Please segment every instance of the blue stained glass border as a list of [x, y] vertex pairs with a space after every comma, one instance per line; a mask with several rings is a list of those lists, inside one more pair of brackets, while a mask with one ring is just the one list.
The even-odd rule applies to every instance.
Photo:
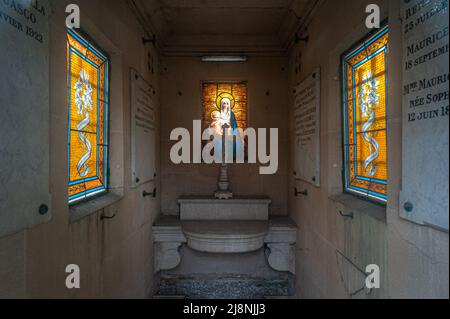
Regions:
[[[361, 41], [363, 43], [342, 58], [343, 92], [343, 109], [344, 143], [344, 184], [345, 190], [354, 193], [371, 198], [379, 202], [386, 203], [388, 198], [385, 194], [381, 194], [373, 191], [364, 189], [351, 185], [350, 176], [350, 170], [347, 165], [350, 165], [349, 156], [349, 147], [352, 147], [349, 142], [348, 131], [349, 133], [348, 122], [348, 96], [347, 75], [348, 61], [353, 57], [365, 49], [384, 35], [389, 32], [388, 26], [385, 26], [375, 34]], [[388, 47], [387, 45], [372, 53], [372, 54], [352, 67], [352, 83], [355, 83], [354, 76], [355, 68], [372, 59], [379, 54], [386, 53], [386, 64], [385, 68], [386, 90], [388, 89], [388, 65], [387, 61]], [[356, 178], [365, 181], [372, 182], [383, 185], [387, 185], [389, 182], [382, 180], [372, 179], [356, 175]], [[357, 148], [354, 144], [355, 152], [354, 166], [355, 174], [358, 172]], [[386, 114], [388, 109], [388, 95], [386, 91]], [[356, 95], [356, 87], [352, 87], [354, 98]], [[356, 112], [354, 112], [354, 123], [356, 123]], [[354, 99], [353, 104], [356, 109], [356, 100]], [[387, 122], [387, 115], [386, 118], [386, 131], [388, 131]], [[354, 135], [355, 140], [356, 142], [356, 129]]]
[[[99, 158], [100, 147], [104, 147], [103, 170], [103, 185], [99, 187], [82, 192], [68, 197], [69, 204], [72, 205], [79, 202], [104, 193], [108, 191], [108, 172], [109, 168], [108, 163], [108, 151], [109, 147], [108, 143], [109, 129], [108, 125], [109, 113], [109, 61], [108, 57], [100, 52], [90, 41], [86, 40], [80, 35], [71, 29], [67, 29], [67, 32], [83, 45], [91, 52], [103, 61], [104, 69], [103, 107], [104, 119], [104, 144], [100, 146], [100, 135], [97, 133], [97, 158]], [[70, 73], [72, 60], [71, 55], [75, 54], [90, 64], [98, 70], [98, 80], [97, 87], [100, 91], [100, 76], [101, 74], [99, 66], [73, 47], [69, 47], [68, 58], [69, 63], [68, 68], [68, 90], [70, 91], [72, 86]], [[68, 111], [69, 118], [68, 135], [68, 177], [70, 181], [70, 139], [72, 130], [71, 127], [71, 98], [69, 98]], [[82, 179], [70, 182], [67, 186], [72, 186], [99, 179], [99, 160], [96, 163], [96, 176], [86, 179]], [[100, 118], [100, 106], [97, 109], [97, 118]], [[97, 103], [101, 102], [99, 91]], [[97, 125], [97, 131], [99, 131], [100, 122]]]

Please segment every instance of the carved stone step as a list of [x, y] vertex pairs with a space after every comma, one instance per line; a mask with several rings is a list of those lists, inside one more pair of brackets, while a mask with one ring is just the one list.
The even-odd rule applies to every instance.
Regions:
[[269, 223], [264, 221], [193, 221], [189, 222], [182, 222], [182, 230], [186, 238], [189, 247], [197, 251], [211, 253], [243, 253], [255, 251], [263, 248], [265, 239], [269, 230]]

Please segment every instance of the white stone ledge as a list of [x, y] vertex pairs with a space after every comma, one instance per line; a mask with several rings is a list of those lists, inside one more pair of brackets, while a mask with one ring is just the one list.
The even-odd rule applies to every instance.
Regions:
[[206, 197], [197, 197], [183, 197], [178, 200], [180, 207], [180, 216], [181, 220], [199, 221], [210, 220], [215, 220], [219, 221], [224, 220], [260, 220], [267, 221], [269, 218], [269, 207], [271, 203], [270, 199], [266, 197], [254, 197], [250, 198], [244, 197], [237, 197], [227, 200], [220, 200], [205, 196]]
[[386, 206], [362, 199], [354, 195], [346, 193], [342, 193], [336, 195], [330, 196], [329, 199], [336, 204], [336, 212], [337, 214], [341, 213], [345, 216], [350, 216], [356, 214], [365, 214], [370, 217], [386, 223], [387, 210]]
[[276, 243], [295, 244], [297, 241], [297, 226], [291, 218], [287, 217], [274, 217], [269, 220], [269, 228], [270, 230], [265, 240], [265, 243]]
[[69, 222], [74, 223], [78, 222], [87, 217], [113, 205], [119, 202], [123, 199], [123, 195], [116, 193], [110, 192], [95, 198], [85, 201], [87, 202], [82, 202], [73, 206], [69, 207]]
[[250, 197], [240, 196], [236, 196], [232, 199], [224, 200], [218, 200], [210, 196], [183, 196], [178, 199], [178, 203], [204, 203], [215, 202], [215, 201], [231, 203], [236, 204], [245, 204], [249, 203], [258, 204], [271, 204], [271, 199], [265, 196], [254, 196]]

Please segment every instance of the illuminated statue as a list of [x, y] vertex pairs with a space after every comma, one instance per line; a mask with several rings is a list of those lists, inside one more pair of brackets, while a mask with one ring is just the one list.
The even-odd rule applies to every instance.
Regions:
[[[244, 162], [244, 141], [242, 137], [242, 130], [239, 130], [235, 114], [232, 109], [233, 99], [230, 95], [224, 98], [222, 94], [218, 99], [218, 106], [221, 112], [215, 111], [211, 113], [212, 122], [210, 126], [216, 136], [214, 140], [214, 147], [217, 157], [222, 159], [223, 162], [231, 163], [236, 161], [239, 162]], [[222, 152], [226, 149], [225, 156]], [[224, 132], [226, 132], [225, 138], [224, 136]]]

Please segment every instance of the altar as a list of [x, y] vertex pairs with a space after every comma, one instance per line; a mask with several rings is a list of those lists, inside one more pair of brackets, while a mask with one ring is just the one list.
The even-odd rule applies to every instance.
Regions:
[[[175, 291], [179, 293], [197, 291], [199, 282], [204, 282], [203, 287], [208, 287], [206, 295], [214, 292], [216, 283], [225, 280], [225, 285], [234, 286], [235, 281], [244, 284], [242, 278], [255, 281], [248, 284], [250, 290], [260, 287], [265, 287], [263, 295], [288, 295], [295, 271], [295, 248], [297, 240], [297, 225], [287, 216], [275, 217], [270, 215], [271, 198], [264, 196], [239, 196], [232, 192], [228, 172], [229, 168], [240, 163], [239, 158], [244, 160], [246, 144], [243, 135], [239, 134], [239, 129], [246, 129], [245, 114], [241, 108], [247, 104], [241, 99], [245, 97], [245, 85], [231, 86], [230, 92], [222, 92], [213, 85], [212, 89], [205, 91], [212, 92], [212, 96], [203, 99], [211, 102], [207, 105], [212, 107], [205, 112], [205, 121], [209, 129], [208, 134], [215, 137], [206, 143], [214, 152], [219, 167], [216, 192], [210, 195], [180, 196], [177, 201], [179, 212], [176, 216], [163, 215], [153, 226], [153, 233], [155, 256], [154, 270], [162, 279], [161, 286], [173, 287], [161, 291]], [[236, 93], [240, 89], [244, 90], [242, 94]]]
[[153, 227], [154, 241], [156, 253], [155, 264], [155, 271], [175, 269], [181, 262], [180, 248], [184, 245], [197, 252], [212, 254], [243, 254], [263, 250], [271, 268], [277, 271], [295, 273], [295, 247], [297, 235], [297, 225], [287, 216], [275, 217], [269, 217], [270, 198], [262, 196], [248, 197], [235, 197], [229, 200], [214, 199], [214, 197], [200, 196], [180, 197], [179, 202], [180, 208], [180, 216], [162, 216]]

